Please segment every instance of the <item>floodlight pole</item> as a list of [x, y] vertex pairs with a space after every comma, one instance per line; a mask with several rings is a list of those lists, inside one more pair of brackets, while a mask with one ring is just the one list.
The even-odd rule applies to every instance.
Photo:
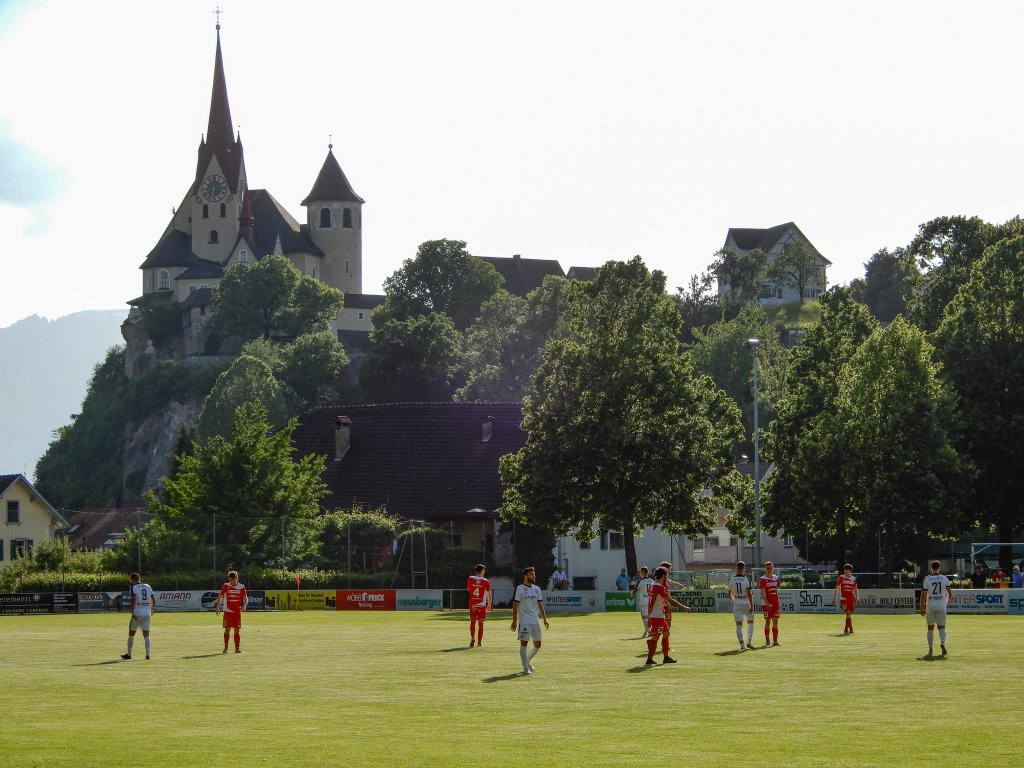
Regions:
[[755, 567], [760, 567], [762, 563], [762, 551], [760, 509], [759, 432], [759, 400], [758, 377], [758, 348], [760, 344], [760, 340], [756, 338], [750, 338], [743, 344], [752, 350], [753, 358], [753, 404], [754, 430], [753, 434], [754, 444], [754, 499], [755, 521]]

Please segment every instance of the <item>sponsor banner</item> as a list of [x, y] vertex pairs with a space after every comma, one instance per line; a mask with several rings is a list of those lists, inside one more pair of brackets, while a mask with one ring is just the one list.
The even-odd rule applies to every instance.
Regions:
[[[219, 590], [174, 590], [172, 591], [154, 591], [154, 595], [157, 612], [198, 611], [215, 611]], [[126, 610], [130, 604], [130, 597], [129, 602], [125, 602], [124, 606]]]
[[637, 597], [631, 594], [627, 591], [618, 591], [614, 592], [605, 592], [604, 599], [605, 611], [612, 612], [631, 612], [639, 610]]
[[53, 594], [53, 601], [54, 613], [76, 613], [78, 609], [78, 600], [77, 593], [61, 592]]
[[[675, 599], [690, 608], [692, 612], [699, 613], [712, 613], [717, 612], [717, 603], [720, 592], [717, 590], [685, 590], [681, 591], [670, 591], [670, 595]], [[727, 592], [726, 593], [726, 601], [728, 601]]]
[[0, 614], [44, 614], [53, 612], [53, 593], [0, 593]]
[[265, 590], [264, 595], [265, 599], [264, 606], [266, 610], [335, 610], [336, 590]]
[[248, 601], [247, 610], [256, 610], [260, 611], [265, 610], [265, 594], [264, 590], [247, 590]]
[[396, 590], [395, 609], [401, 611], [421, 610], [438, 611], [443, 610], [443, 590]]
[[869, 590], [859, 590], [856, 611], [861, 613], [872, 614], [901, 614], [914, 613], [918, 611], [917, 592], [910, 589], [873, 589]]
[[112, 602], [106, 592], [79, 592], [77, 595], [77, 609], [79, 613], [89, 613], [102, 612], [108, 609], [108, 604]]
[[580, 613], [603, 612], [605, 608], [605, 597], [606, 593], [602, 592], [586, 590], [561, 590], [544, 593], [545, 608], [548, 613]]
[[1008, 613], [1009, 594], [1010, 590], [1002, 589], [985, 589], [981, 590], [965, 589], [954, 589], [952, 593], [952, 598], [947, 607], [947, 612], [951, 614], [1004, 614]]
[[1016, 588], [1007, 590], [1007, 613], [1010, 615], [1024, 615], [1024, 589]]
[[387, 590], [336, 590], [336, 610], [383, 610], [392, 611], [396, 610], [396, 590], [385, 589]]

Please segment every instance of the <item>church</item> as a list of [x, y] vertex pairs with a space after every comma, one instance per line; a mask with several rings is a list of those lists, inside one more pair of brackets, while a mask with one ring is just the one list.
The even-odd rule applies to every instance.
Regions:
[[183, 310], [184, 354], [203, 353], [200, 331], [215, 287], [229, 266], [258, 261], [269, 254], [285, 255], [300, 272], [345, 292], [345, 308], [336, 319], [333, 331], [369, 332], [372, 309], [383, 301], [383, 296], [362, 295], [362, 207], [365, 201], [353, 189], [329, 145], [326, 158], [301, 205], [307, 210], [301, 225], [268, 190], [249, 187], [241, 136], [233, 129], [218, 25], [211, 100], [207, 130], [199, 145], [195, 175], [157, 243], [142, 263], [143, 295], [128, 302], [139, 315], [140, 308], [161, 301], [177, 301]]

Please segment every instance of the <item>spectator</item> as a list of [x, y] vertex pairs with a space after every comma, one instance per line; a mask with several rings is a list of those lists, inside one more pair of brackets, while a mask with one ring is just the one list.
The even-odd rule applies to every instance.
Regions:
[[984, 589], [986, 586], [986, 578], [981, 564], [977, 564], [974, 572], [970, 577], [972, 589]]
[[1019, 565], [1014, 565], [1013, 567], [1011, 576], [1013, 588], [1024, 588], [1024, 574], [1022, 574], [1021, 569]]
[[997, 566], [996, 570], [992, 573], [992, 580], [994, 588], [1000, 588], [1005, 587], [1008, 580], [1006, 573], [1002, 570], [1001, 566]]
[[568, 579], [566, 574], [562, 565], [557, 565], [555, 570], [552, 575], [551, 580], [553, 590], [564, 590], [568, 588]]
[[622, 591], [627, 591], [629, 588], [629, 578], [626, 569], [622, 568], [619, 575], [616, 577], [615, 582], [617, 590]]

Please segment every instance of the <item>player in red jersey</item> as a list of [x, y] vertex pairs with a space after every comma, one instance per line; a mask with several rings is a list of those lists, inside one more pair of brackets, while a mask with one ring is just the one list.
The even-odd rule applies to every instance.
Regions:
[[229, 571], [228, 576], [228, 581], [222, 585], [216, 604], [216, 611], [219, 618], [223, 610], [224, 645], [223, 653], [227, 653], [230, 633], [233, 628], [235, 653], [241, 653], [240, 644], [241, 614], [246, 610], [248, 601], [246, 587], [238, 581], [238, 575], [236, 571]]
[[856, 577], [852, 575], [852, 565], [846, 563], [843, 567], [844, 573], [837, 580], [831, 605], [835, 605], [837, 595], [840, 599], [839, 606], [846, 616], [844, 628], [844, 635], [853, 633], [852, 617], [859, 595]]
[[648, 588], [649, 609], [648, 610], [649, 620], [648, 657], [645, 665], [654, 665], [654, 655], [660, 634], [664, 664], [676, 663], [676, 660], [669, 656], [669, 627], [666, 616], [666, 607], [671, 605], [687, 613], [692, 609], [670, 597], [667, 581], [668, 573], [666, 568], [659, 566], [654, 573], [654, 584]]
[[769, 560], [765, 565], [765, 574], [759, 578], [759, 589], [762, 602], [762, 609], [765, 614], [765, 646], [779, 646], [778, 637], [778, 622], [781, 611], [779, 592], [780, 579], [778, 575], [774, 573], [774, 564]]
[[482, 640], [487, 612], [491, 609], [492, 601], [490, 581], [484, 577], [486, 567], [482, 564], [478, 564], [475, 568], [475, 573], [467, 578], [467, 589], [469, 596], [470, 628], [471, 641], [469, 647], [482, 646]]

